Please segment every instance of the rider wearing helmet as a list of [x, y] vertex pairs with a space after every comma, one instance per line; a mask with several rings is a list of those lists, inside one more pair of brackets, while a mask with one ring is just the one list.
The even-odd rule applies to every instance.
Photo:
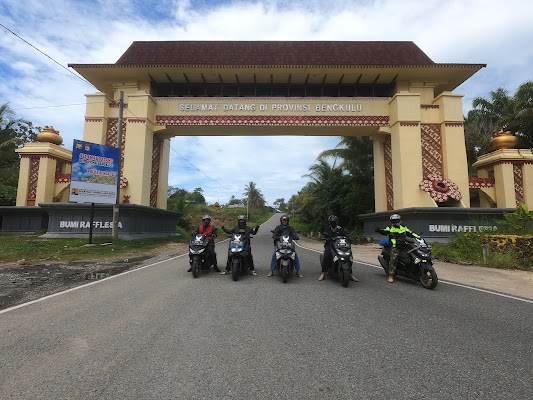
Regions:
[[[276, 252], [277, 248], [276, 245], [282, 235], [289, 235], [292, 240], [299, 240], [299, 237], [295, 230], [289, 225], [289, 217], [285, 214], [280, 217], [280, 224], [274, 229], [272, 238], [274, 239], [274, 250], [271, 261], [270, 271], [267, 276], [269, 277], [273, 276], [273, 274], [276, 268]], [[302, 278], [304, 276], [299, 273], [300, 267], [299, 259], [297, 253], [295, 253], [295, 259], [294, 261], [296, 273], [294, 274], [298, 277]]]
[[[207, 214], [202, 216], [202, 223], [197, 229], [196, 233], [203, 234], [205, 235], [208, 241], [208, 245], [206, 249], [209, 254], [209, 265], [213, 265], [213, 269], [217, 272], [221, 272], [217, 265], [217, 261], [215, 249], [215, 244], [214, 240], [217, 236], [217, 228], [211, 224], [211, 217]], [[192, 272], [192, 268], [189, 268], [188, 272]]]
[[377, 227], [375, 231], [383, 235], [388, 235], [392, 245], [391, 256], [389, 263], [389, 271], [388, 282], [393, 283], [396, 269], [398, 262], [398, 258], [402, 248], [406, 245], [405, 240], [407, 236], [416, 238], [420, 238], [420, 236], [414, 233], [408, 228], [401, 224], [401, 218], [399, 214], [392, 214], [389, 218], [391, 224], [384, 229]]
[[[244, 251], [244, 259], [248, 264], [248, 268], [251, 272], [255, 277], [257, 274], [254, 269], [253, 258], [251, 251], [250, 235], [255, 235], [259, 229], [259, 225], [257, 225], [253, 228], [248, 227], [246, 223], [246, 216], [240, 214], [237, 218], [238, 224], [232, 230], [228, 230], [223, 226], [221, 227], [224, 232], [230, 234], [234, 233], [238, 234], [242, 234], [244, 239], [244, 246], [247, 250]], [[226, 274], [230, 273], [230, 267], [227, 263], [225, 271], [220, 274]]]
[[[327, 273], [331, 267], [333, 256], [331, 249], [331, 244], [337, 236], [349, 236], [345, 229], [338, 225], [338, 217], [334, 215], [330, 215], [328, 218], [328, 224], [323, 233], [326, 239], [324, 246], [324, 256], [323, 260], [322, 271], [319, 277], [319, 281], [324, 280]], [[355, 276], [351, 275], [351, 280], [357, 282], [358, 280]]]

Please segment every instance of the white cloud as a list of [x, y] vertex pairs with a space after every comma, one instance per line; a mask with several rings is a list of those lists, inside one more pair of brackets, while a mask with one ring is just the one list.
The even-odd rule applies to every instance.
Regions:
[[[465, 111], [469, 110], [473, 97], [487, 97], [492, 90], [502, 87], [513, 93], [520, 84], [533, 78], [533, 30], [530, 21], [533, 10], [533, 2], [526, 0], [509, 0], [505, 2], [493, 0], [342, 0], [326, 2], [322, 0], [266, 1], [220, 1], [168, 0], [164, 1], [102, 0], [88, 2], [69, 0], [3, 0], [0, 6], [0, 23], [45, 53], [50, 59], [0, 26], [0, 103], [10, 102], [18, 117], [27, 118], [39, 126], [52, 125], [61, 132], [68, 148], [74, 138], [82, 138], [85, 108], [85, 94], [97, 91], [64, 69], [68, 63], [114, 63], [134, 41], [161, 40], [365, 40], [380, 41], [401, 40], [414, 41], [433, 61], [441, 63], [487, 63], [487, 68], [479, 72], [457, 89], [456, 93], [466, 94], [463, 100]], [[208, 200], [226, 201], [232, 196], [241, 197], [244, 185], [251, 181], [255, 181], [270, 202], [280, 197], [288, 198], [306, 183], [302, 178], [321, 150], [334, 147], [338, 139], [315, 137], [203, 137], [199, 138], [173, 138], [169, 184], [190, 188], [203, 187]], [[181, 159], [176, 150], [211, 178], [207, 178]], [[238, 163], [241, 157], [250, 162], [243, 166]]]

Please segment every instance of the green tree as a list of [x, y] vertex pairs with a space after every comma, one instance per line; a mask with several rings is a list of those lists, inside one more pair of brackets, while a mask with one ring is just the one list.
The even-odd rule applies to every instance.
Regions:
[[14, 150], [21, 147], [25, 144], [24, 143], [36, 140], [36, 136], [40, 131], [40, 127], [34, 127], [31, 122], [21, 119], [16, 119], [14, 111], [10, 108], [8, 103], [0, 105], [0, 182], [2, 186], [0, 198], [0, 205], [14, 205], [16, 200], [16, 194], [14, 198], [11, 194], [16, 193], [18, 182], [18, 177], [20, 165], [20, 160], [18, 155]]
[[245, 187], [243, 195], [245, 196], [245, 200], [248, 204], [250, 208], [257, 209], [265, 206], [266, 202], [263, 195], [254, 182], [250, 182]]
[[280, 199], [276, 199], [276, 201], [272, 204], [278, 209], [284, 211], [287, 209], [287, 205], [284, 198], [278, 198]]

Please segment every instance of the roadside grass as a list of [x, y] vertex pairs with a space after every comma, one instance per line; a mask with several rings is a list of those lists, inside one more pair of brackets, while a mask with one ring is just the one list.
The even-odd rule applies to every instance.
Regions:
[[518, 257], [513, 251], [503, 253], [501, 252], [491, 251], [484, 259], [483, 254], [483, 238], [479, 235], [461, 233], [454, 237], [452, 241], [448, 244], [434, 243], [432, 246], [432, 252], [434, 257], [439, 260], [460, 263], [465, 263], [493, 268], [508, 269], [533, 270], [531, 259]]
[[183, 236], [137, 240], [121, 240], [113, 242], [110, 237], [93, 237], [93, 245], [88, 245], [88, 239], [71, 238], [49, 239], [40, 238], [36, 233], [35, 235], [0, 235], [0, 263], [10, 263], [17, 262], [22, 265], [26, 265], [39, 262], [50, 261], [60, 261], [64, 262], [106, 258], [124, 255], [135, 256], [142, 258], [159, 247], [172, 243], [184, 242]]

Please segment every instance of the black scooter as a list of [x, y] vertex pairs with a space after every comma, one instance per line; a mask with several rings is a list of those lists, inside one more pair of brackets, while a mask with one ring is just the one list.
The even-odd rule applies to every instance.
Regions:
[[[396, 275], [402, 276], [420, 282], [424, 288], [432, 290], [438, 285], [438, 277], [433, 265], [431, 250], [431, 246], [427, 244], [425, 240], [421, 238], [414, 238], [408, 237], [405, 239], [406, 247], [400, 253], [396, 270]], [[389, 263], [391, 255], [392, 244], [384, 246], [381, 254], [377, 257], [386, 274], [389, 275]]]
[[[351, 239], [347, 236], [338, 236], [332, 239], [326, 245], [330, 246], [333, 257], [333, 262], [332, 267], [328, 273], [332, 276], [339, 279], [343, 287], [347, 287], [351, 279], [352, 271], [353, 259], [351, 245]], [[324, 256], [323, 252], [320, 256], [320, 263], [323, 267], [324, 260]], [[331, 237], [325, 233], [322, 234], [328, 239]]]
[[199, 234], [194, 234], [189, 244], [189, 260], [192, 271], [193, 277], [196, 278], [199, 276], [200, 270], [207, 270], [210, 266], [208, 261], [209, 255], [207, 248], [209, 242], [205, 235], [197, 233]]
[[248, 269], [248, 264], [246, 263], [245, 256], [247, 250], [244, 246], [244, 239], [243, 234], [234, 233], [230, 235], [230, 238], [228, 250], [228, 264], [231, 270], [233, 280], [238, 281], [240, 275], [245, 274]]
[[277, 242], [276, 247], [276, 269], [281, 276], [283, 283], [287, 282], [289, 276], [293, 274], [295, 267], [295, 259], [296, 255], [294, 242], [289, 235], [282, 235]]

